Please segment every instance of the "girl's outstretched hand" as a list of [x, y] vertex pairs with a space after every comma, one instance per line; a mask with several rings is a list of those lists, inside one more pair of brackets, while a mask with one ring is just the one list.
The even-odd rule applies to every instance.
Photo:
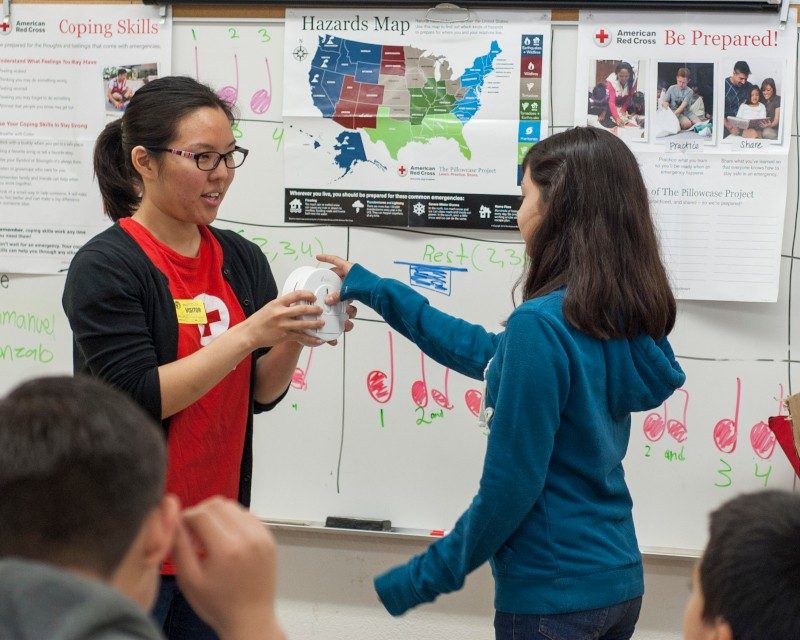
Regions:
[[350, 269], [353, 265], [353, 263], [342, 258], [331, 254], [320, 254], [315, 257], [320, 262], [328, 263], [333, 265], [333, 271], [343, 279], [346, 277]]
[[[340, 278], [344, 279], [347, 275], [353, 263], [335, 255], [327, 254], [316, 255], [316, 259], [321, 262], [328, 263], [333, 265], [332, 269]], [[353, 305], [348, 303], [346, 306], [346, 313], [348, 318], [345, 322], [344, 331], [349, 332], [355, 327], [352, 321], [355, 317], [357, 313], [357, 308]], [[341, 300], [339, 291], [326, 297], [325, 304], [332, 305], [338, 304]], [[328, 343], [332, 345], [337, 344], [337, 340], [333, 340]]]

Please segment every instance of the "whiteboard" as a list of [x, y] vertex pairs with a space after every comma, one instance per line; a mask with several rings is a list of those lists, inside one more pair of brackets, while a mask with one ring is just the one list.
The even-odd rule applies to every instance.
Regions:
[[[454, 373], [423, 356], [416, 347], [392, 331], [370, 310], [361, 306], [356, 328], [336, 345], [303, 350], [289, 394], [273, 411], [256, 416], [252, 511], [265, 518], [322, 522], [329, 515], [390, 519], [395, 527], [422, 530], [450, 528], [477, 490], [486, 441], [473, 412], [482, 384]], [[790, 287], [794, 306], [800, 298], [798, 278], [789, 279], [796, 203], [797, 165], [792, 165], [786, 217], [780, 295], [778, 304], [681, 302], [672, 342], [688, 381], [660, 410], [633, 416], [630, 448], [625, 463], [640, 544], [645, 551], [694, 556], [705, 544], [708, 511], [736, 493], [767, 487], [792, 488], [793, 472], [778, 446], [769, 452], [760, 423], [778, 412], [780, 395], [790, 393], [790, 381], [800, 375], [797, 359], [790, 361]], [[219, 22], [195, 19], [174, 22], [173, 71], [195, 77], [237, 96], [240, 114], [235, 136], [250, 152], [221, 208], [218, 225], [239, 231], [262, 247], [280, 285], [296, 266], [316, 264], [312, 256], [323, 251], [347, 256], [384, 275], [410, 283], [409, 261], [455, 267], [443, 291], [423, 291], [435, 306], [496, 331], [512, 309], [510, 290], [520, 272], [523, 247], [517, 232], [430, 232], [414, 230], [284, 225], [281, 103], [283, 23], [266, 21]], [[60, 304], [63, 276], [7, 276], [0, 281], [0, 391], [4, 392], [25, 377], [71, 371], [71, 338]], [[553, 87], [550, 110], [556, 131], [571, 125], [575, 87], [577, 30], [575, 24], [559, 24], [553, 28]], [[713, 438], [717, 423], [737, 432], [735, 450], [722, 452]]]
[[[329, 514], [391, 519], [394, 526], [425, 529], [450, 527], [475, 494], [486, 444], [472, 411], [481, 384], [454, 373], [424, 357], [416, 347], [392, 331], [369, 309], [361, 308], [357, 327], [336, 348], [322, 347], [301, 354], [299, 375], [287, 397], [274, 411], [256, 418], [253, 510], [263, 516], [320, 522]], [[780, 397], [789, 393], [790, 367], [788, 346], [790, 262], [795, 202], [789, 197], [780, 300], [775, 304], [681, 302], [672, 343], [687, 374], [687, 384], [659, 410], [635, 416], [625, 466], [634, 501], [636, 526], [643, 549], [689, 555], [704, 546], [708, 512], [734, 493], [768, 487], [793, 487], [793, 474], [779, 447], [771, 449], [763, 431], [765, 418], [778, 413]], [[407, 262], [423, 262], [466, 269], [452, 272], [445, 292], [423, 291], [435, 306], [496, 331], [512, 308], [510, 290], [520, 271], [523, 248], [518, 234], [507, 232], [430, 233], [395, 229], [292, 227], [282, 224], [282, 194], [278, 180], [281, 154], [275, 153], [264, 164], [246, 164], [222, 216], [247, 230], [268, 237], [267, 253], [279, 283], [297, 264], [312, 264], [306, 246], [346, 255], [380, 274], [411, 282]], [[216, 86], [229, 83], [229, 62], [236, 51], [242, 85], [257, 85], [264, 55], [268, 55], [275, 80], [281, 67], [280, 23], [237, 24], [239, 37], [233, 46], [228, 23], [179, 23], [175, 25], [173, 69], [191, 74], [194, 48], [216, 52], [218, 68], [200, 77]], [[556, 130], [571, 125], [576, 69], [577, 31], [575, 25], [559, 25], [553, 29], [553, 87], [550, 110]], [[253, 114], [243, 113], [244, 144], [261, 153], [269, 147], [277, 125], [251, 121]], [[715, 426], [719, 433], [737, 434], [735, 450], [714, 440]], [[280, 100], [274, 99], [268, 118], [279, 121]], [[258, 36], [268, 29], [273, 47], [266, 50]], [[424, 380], [427, 395], [411, 397]], [[795, 279], [793, 300], [800, 293]]]

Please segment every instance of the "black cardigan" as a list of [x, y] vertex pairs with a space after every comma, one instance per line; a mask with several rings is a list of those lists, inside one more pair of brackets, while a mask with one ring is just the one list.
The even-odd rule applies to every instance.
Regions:
[[[178, 324], [166, 276], [158, 270], [139, 246], [117, 223], [90, 240], [74, 256], [67, 275], [62, 303], [73, 333], [73, 372], [99, 377], [128, 394], [156, 420], [161, 421], [166, 435], [170, 419], [161, 420], [161, 400], [157, 367], [177, 360]], [[277, 287], [266, 258], [258, 247], [235, 232], [208, 227], [222, 247], [223, 258], [222, 272], [240, 303], [247, 317], [277, 297]], [[269, 349], [259, 349], [252, 354], [249, 400], [250, 404], [240, 474], [239, 502], [249, 507], [251, 490], [253, 414], [272, 408], [286, 394], [267, 406], [254, 401], [255, 361]]]

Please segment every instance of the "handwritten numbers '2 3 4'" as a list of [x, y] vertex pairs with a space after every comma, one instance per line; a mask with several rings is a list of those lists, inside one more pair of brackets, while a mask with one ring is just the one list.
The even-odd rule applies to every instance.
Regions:
[[[266, 86], [255, 91], [250, 98], [249, 105], [251, 112], [256, 115], [263, 115], [270, 109], [273, 97], [272, 79], [269, 59], [264, 57], [264, 66]], [[222, 83], [217, 93], [220, 98], [233, 105], [238, 102], [240, 87], [240, 73], [238, 53], [233, 52], [233, 64], [234, 78], [232, 82], [226, 84]], [[258, 37], [260, 44], [268, 44], [272, 39], [268, 29], [262, 27], [257, 30]], [[200, 53], [199, 46], [194, 46], [195, 60], [195, 78], [199, 80], [201, 75], [200, 70]], [[229, 40], [235, 42], [241, 39], [238, 27], [228, 27], [227, 32]], [[192, 37], [194, 42], [198, 41], [198, 32], [192, 28]], [[242, 137], [237, 135], [236, 139]]]

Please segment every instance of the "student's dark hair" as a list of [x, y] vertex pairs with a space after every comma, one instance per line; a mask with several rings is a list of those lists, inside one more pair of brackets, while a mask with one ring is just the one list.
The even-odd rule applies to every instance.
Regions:
[[592, 99], [597, 100], [603, 100], [608, 98], [605, 83], [597, 83], [594, 87], [590, 93]]
[[745, 74], [748, 76], [751, 75], [751, 71], [749, 65], [746, 61], [736, 61], [733, 68], [734, 72], [737, 72]]
[[644, 116], [645, 98], [644, 93], [640, 91], [632, 93], [631, 100], [631, 107], [628, 112], [633, 112]]
[[62, 566], [87, 570], [106, 578], [111, 577], [138, 533], [146, 516], [160, 501], [164, 490], [166, 459], [164, 439], [160, 428], [127, 396], [94, 378], [65, 376], [36, 379], [22, 384], [0, 400], [0, 557], [17, 556]]
[[628, 147], [613, 134], [594, 127], [576, 127], [549, 137], [533, 146], [525, 156], [523, 166], [540, 190], [541, 220], [527, 243], [528, 267], [520, 281], [524, 301], [565, 287], [563, 310], [566, 320], [577, 329], [601, 339], [629, 337], [645, 334], [658, 338], [668, 334], [674, 326], [676, 305], [661, 258], [645, 186], [636, 159]]
[[150, 148], [166, 148], [176, 138], [181, 121], [197, 109], [208, 107], [221, 109], [230, 121], [234, 120], [233, 107], [221, 98], [209, 87], [189, 77], [183, 76], [166, 76], [148, 82], [135, 92], [128, 104], [122, 117], [107, 124], [97, 139], [94, 150], [94, 173], [97, 178], [106, 214], [113, 220], [131, 216], [139, 205], [141, 198], [141, 181], [131, 162], [131, 150], [138, 145]]
[[730, 624], [733, 640], [756, 640], [800, 638], [800, 588], [797, 583], [800, 569], [800, 496], [784, 491], [768, 490], [737, 496], [713, 512], [710, 517], [710, 538], [699, 566], [699, 579], [704, 601], [703, 619], [709, 624], [721, 619]]

